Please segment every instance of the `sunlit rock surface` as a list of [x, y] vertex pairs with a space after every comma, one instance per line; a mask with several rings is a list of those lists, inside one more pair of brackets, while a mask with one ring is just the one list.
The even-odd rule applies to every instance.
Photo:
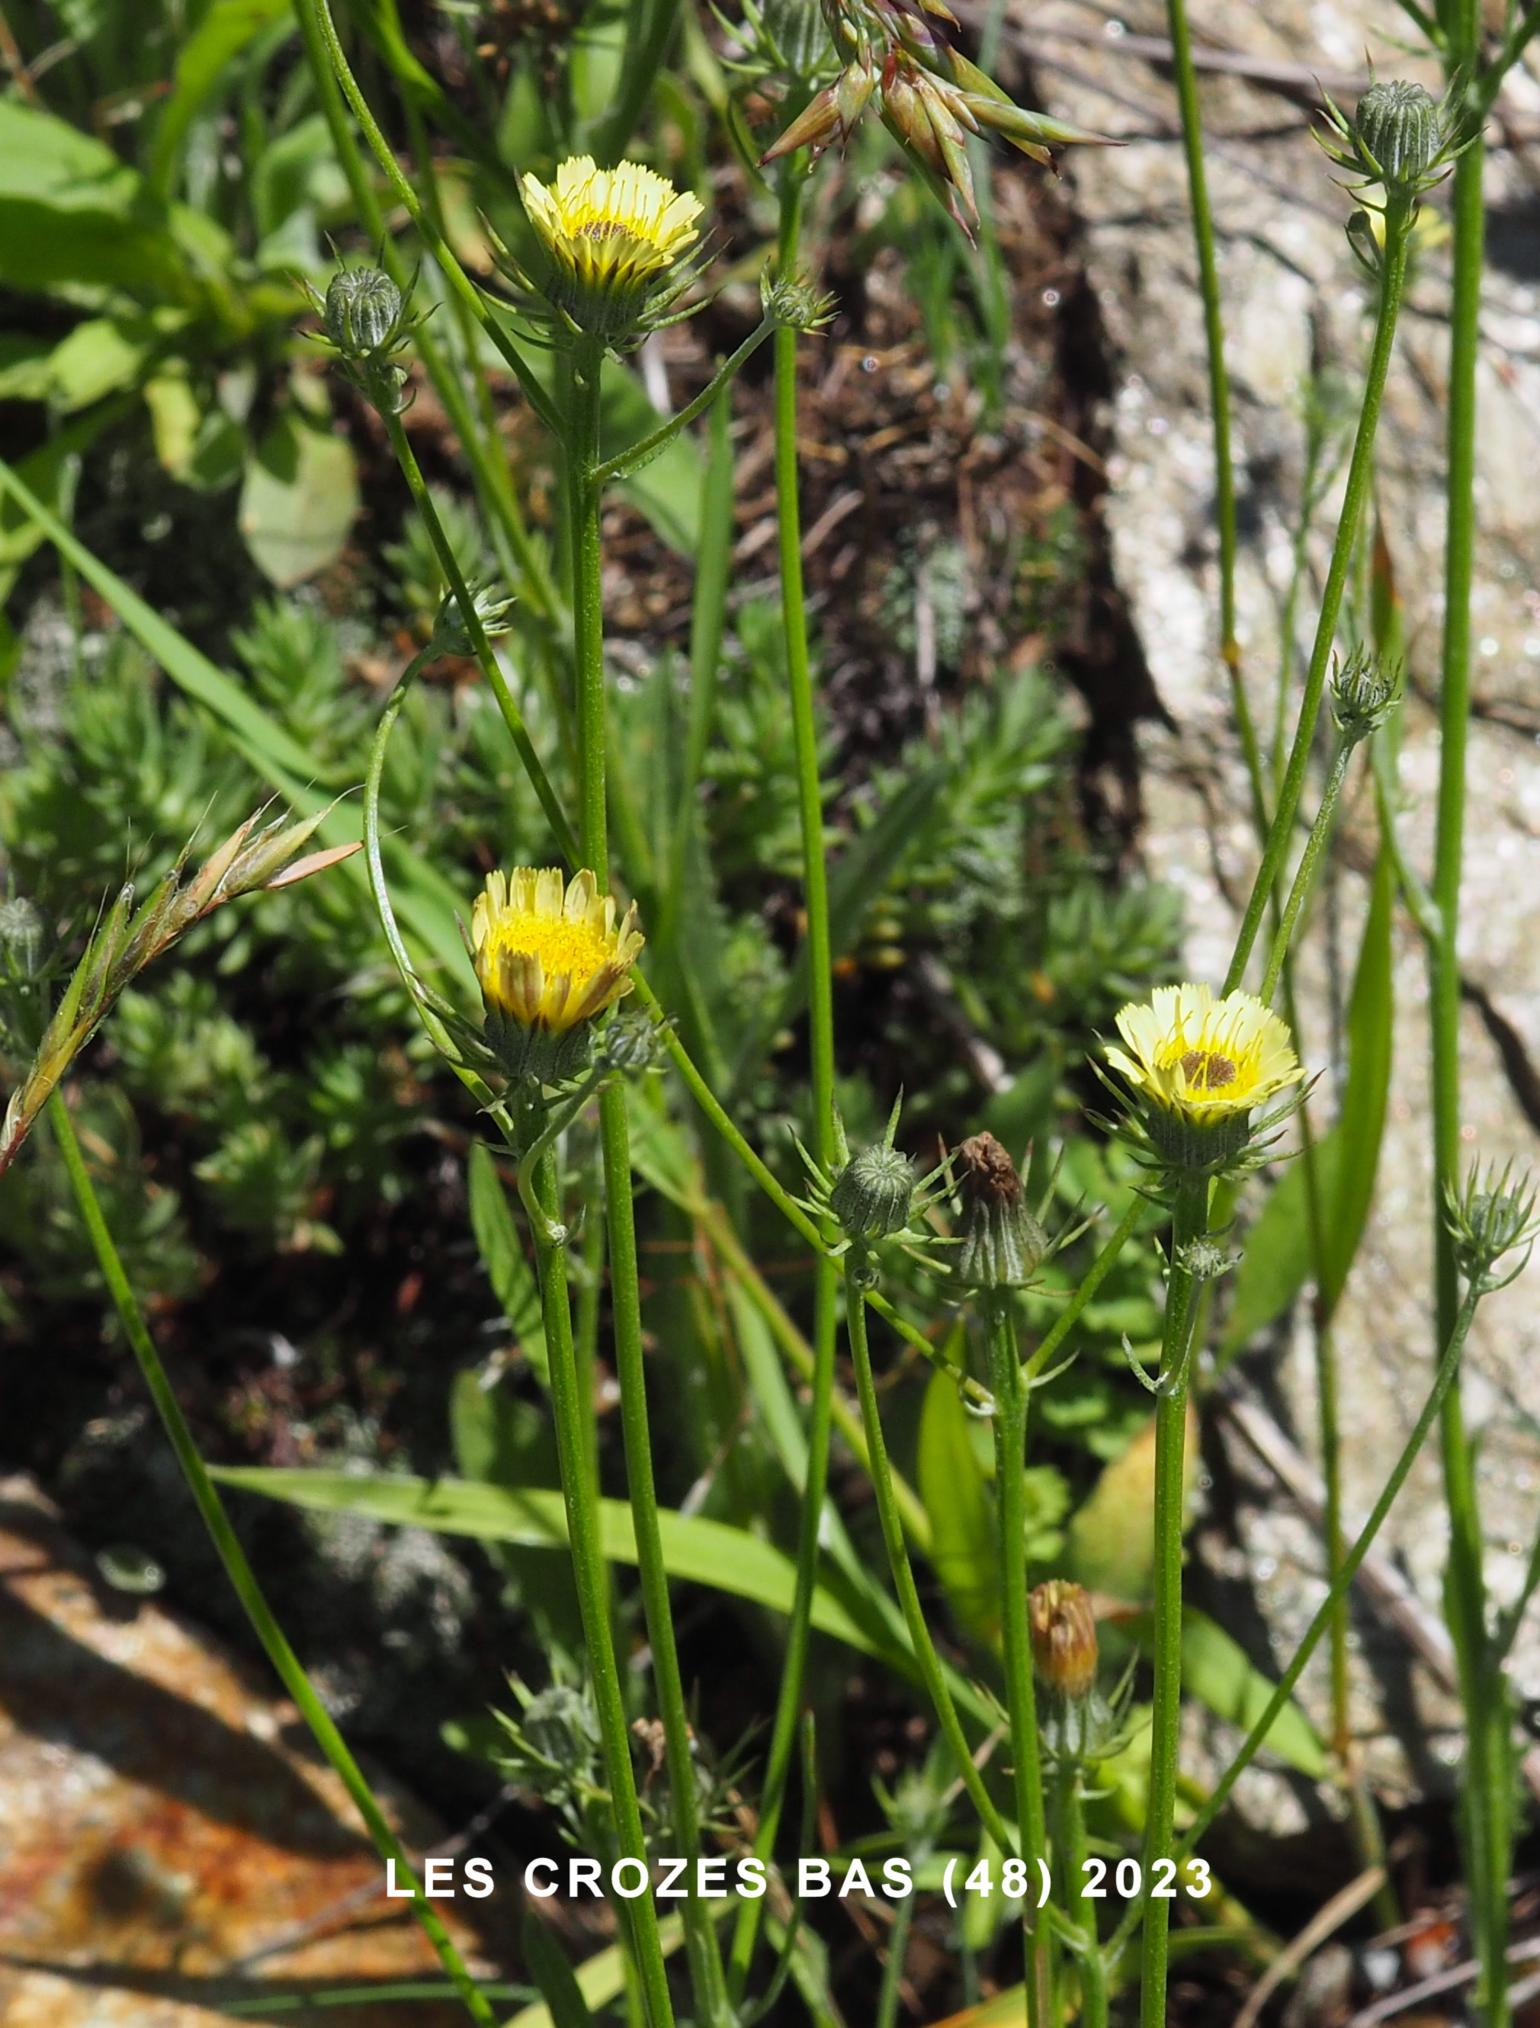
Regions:
[[[1148, 860], [1187, 897], [1192, 976], [1222, 977], [1256, 858], [1244, 776], [1217, 639], [1217, 551], [1203, 330], [1173, 87], [1137, 37], [1165, 38], [1165, 8], [1153, 0], [1115, 9], [1081, 0], [1015, 1], [1012, 30], [1052, 111], [1129, 141], [1124, 149], [1072, 152], [1065, 175], [1111, 352], [1109, 532], [1114, 570], [1174, 730], [1144, 728]], [[1316, 76], [1350, 106], [1372, 58], [1379, 75], [1438, 79], [1400, 54], [1410, 24], [1391, 0], [1208, 1], [1194, 16], [1211, 57], [1202, 82], [1233, 386], [1241, 517], [1240, 624], [1247, 692], [1265, 744], [1272, 734], [1313, 360], [1353, 414], [1372, 294], [1342, 235], [1352, 204], [1306, 131]], [[1462, 1134], [1473, 1156], [1536, 1158], [1534, 1065], [1540, 1062], [1540, 537], [1534, 506], [1540, 439], [1540, 209], [1496, 123], [1493, 130], [1491, 270], [1483, 302], [1478, 573], [1468, 850], [1459, 950], [1468, 981], [1496, 1019], [1465, 1006]], [[1371, 1229], [1337, 1321], [1349, 1520], [1365, 1514], [1420, 1406], [1432, 1367], [1426, 986], [1419, 938], [1398, 923], [1392, 1105]], [[1431, 230], [1416, 268], [1379, 438], [1382, 519], [1409, 632], [1411, 693], [1400, 772], [1407, 852], [1428, 870], [1436, 780], [1448, 248]], [[1540, 1522], [1540, 1334], [1532, 1278], [1485, 1305], [1464, 1382], [1468, 1418], [1484, 1439], [1480, 1474], [1495, 1591], [1509, 1595]], [[1285, 1659], [1321, 1593], [1319, 1540], [1241, 1445], [1220, 1433], [1238, 1479], [1195, 1539], [1254, 1656]], [[1377, 1780], [1393, 1800], [1448, 1779], [1450, 1701], [1381, 1612], [1358, 1608], [1354, 1722]], [[1360, 766], [1352, 777], [1334, 876], [1315, 916], [1301, 977], [1306, 1061], [1327, 1068], [1317, 1118], [1329, 1121], [1343, 1002], [1356, 958], [1374, 830], [1372, 804]], [[1446, 1542], [1435, 1446], [1430, 1448], [1380, 1542], [1410, 1578], [1433, 1640]], [[1298, 1447], [1316, 1457], [1312, 1339], [1304, 1329], [1257, 1349], [1241, 1378]], [[1296, 619], [1292, 679], [1297, 692], [1339, 497], [1340, 471], [1316, 516]], [[1535, 131], [1540, 85], [1516, 76], [1499, 110], [1520, 131]], [[1255, 1785], [1249, 1799], [1272, 1828], [1304, 1829], [1312, 1798], [1281, 1805]], [[1513, 1663], [1526, 1694], [1540, 1692], [1540, 1615], [1533, 1615]], [[1313, 1667], [1305, 1700], [1323, 1717], [1326, 1677]], [[1491, 1029], [1506, 1023], [1507, 1066]]]
[[[7, 2028], [185, 2028], [226, 2019], [225, 2005], [348, 1987], [359, 1989], [359, 2004], [326, 2010], [327, 2021], [354, 2028], [381, 2018], [369, 1990], [438, 1976], [437, 1963], [405, 1905], [383, 1899], [383, 1871], [335, 1777], [312, 1757], [297, 1714], [152, 1600], [113, 1589], [23, 1480], [0, 1482], [0, 2002]], [[439, 1834], [418, 1805], [377, 1782], [410, 1848], [419, 1851]], [[411, 2019], [439, 2028], [464, 2020], [463, 2009], [429, 2000], [415, 2005]], [[446, 1910], [465, 1951], [477, 1944]]]

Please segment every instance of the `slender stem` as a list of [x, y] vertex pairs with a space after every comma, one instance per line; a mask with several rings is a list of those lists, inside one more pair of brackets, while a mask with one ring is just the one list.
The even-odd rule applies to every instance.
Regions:
[[[492, 439], [477, 429], [474, 414], [456, 375], [426, 324], [416, 332], [415, 347], [454, 427], [455, 436], [475, 475], [478, 493], [501, 528], [527, 579], [526, 591], [541, 616], [553, 615], [559, 603], [544, 558], [530, 539], [504, 468], [490, 450]], [[335, 154], [347, 182], [358, 218], [395, 284], [406, 294], [413, 279], [388, 233], [385, 219], [347, 119], [320, 11], [314, 0], [296, 0], [296, 13], [305, 50]]]
[[1108, 2028], [1108, 1999], [1106, 1966], [1097, 1928], [1096, 1902], [1085, 1897], [1087, 1845], [1082, 1794], [1083, 1767], [1078, 1757], [1068, 1751], [1063, 1755], [1056, 1783], [1056, 1841], [1055, 1864], [1062, 1904], [1073, 1927], [1080, 1932], [1082, 1947], [1074, 1959], [1079, 1971], [1081, 2011], [1079, 2017], [1080, 2028]]
[[[1477, 381], [1485, 226], [1484, 143], [1479, 136], [1456, 164], [1451, 209], [1454, 240], [1447, 440], [1447, 523], [1440, 698], [1440, 766], [1432, 898], [1441, 932], [1429, 948], [1437, 1340], [1446, 1341], [1458, 1308], [1458, 1281], [1450, 1233], [1440, 1211], [1444, 1194], [1458, 1184], [1460, 1164], [1460, 971], [1458, 929], [1463, 857], [1471, 660], [1471, 603], [1476, 529]], [[1489, 2028], [1508, 2028], [1507, 1885], [1511, 1847], [1511, 1813], [1507, 1782], [1507, 1700], [1502, 1673], [1491, 1666], [1480, 1512], [1474, 1462], [1457, 1387], [1447, 1395], [1442, 1414], [1442, 1456], [1451, 1538], [1445, 1600], [1465, 1708], [1468, 1756], [1464, 1788], [1467, 1852], [1481, 1976], [1476, 2004]], [[1459, 0], [1452, 11], [1449, 59], [1452, 72], [1479, 59], [1482, 27], [1480, 0]]]
[[318, 33], [327, 58], [369, 146], [395, 194], [442, 273], [513, 372], [527, 401], [552, 433], [559, 434], [559, 418], [538, 380], [450, 249], [434, 229], [422, 203], [403, 171], [358, 85], [340, 41], [327, 0], [296, 0], [303, 17], [307, 14]]
[[1227, 994], [1239, 986], [1286, 856], [1306, 777], [1337, 626], [1361, 517], [1372, 485], [1374, 445], [1404, 289], [1414, 207], [1391, 198], [1386, 211], [1378, 312], [1341, 512], [1331, 554], [1314, 641], [1292, 745], [1265, 846], [1223, 988]]
[[1183, 134], [1193, 231], [1203, 304], [1214, 449], [1220, 576], [1220, 653], [1228, 674], [1258, 828], [1265, 833], [1266, 825], [1262, 764], [1258, 740], [1241, 673], [1236, 624], [1237, 512], [1231, 435], [1232, 411], [1213, 219], [1208, 192], [1197, 77], [1186, 0], [1167, 0], [1168, 27]]
[[599, 472], [600, 483], [609, 483], [639, 470], [660, 453], [685, 428], [707, 410], [731, 383], [746, 362], [776, 328], [770, 319], [765, 318], [717, 369], [708, 383], [689, 403], [647, 436], [603, 464]]
[[[1468, 1290], [1427, 1401], [1367, 1521], [1344, 1556], [1339, 1569], [1267, 1703], [1172, 1855], [1179, 1865], [1185, 1863], [1219, 1815], [1240, 1778], [1265, 1743], [1332, 1620], [1338, 1601], [1345, 1596], [1394, 1504], [1454, 1382], [1480, 1295], [1474, 1289]], [[1126, 1945], [1148, 1907], [1147, 1890], [1130, 1906], [1108, 1948], [1109, 1961]]]
[[[990, 1384], [996, 1399], [994, 1425], [1002, 1600], [1003, 1653], [1021, 1855], [1031, 1872], [1047, 1857], [1048, 1843], [1029, 1629], [1025, 1478], [1027, 1399], [1010, 1294], [1001, 1290], [994, 1295], [989, 1323]], [[1048, 1926], [1040, 1919], [1025, 1922], [1031, 1899], [1024, 1901], [1027, 2019], [1034, 2027], [1054, 2020], [1048, 1947]]]
[[[797, 332], [780, 327], [774, 338], [775, 456], [782, 611], [797, 771], [808, 957], [812, 1110], [809, 1144], [816, 1159], [827, 1167], [833, 1156], [835, 1074], [831, 940], [817, 749], [817, 730], [802, 571], [797, 439]], [[762, 1790], [755, 1853], [765, 1859], [773, 1849], [790, 1775], [805, 1676], [831, 1443], [840, 1275], [834, 1263], [821, 1249], [814, 1266], [814, 1365], [810, 1393], [806, 1476], [800, 1520], [794, 1596]], [[784, 273], [794, 268], [799, 244], [804, 176], [797, 167], [788, 167], [782, 181], [778, 259]], [[731, 1993], [736, 2002], [743, 1994], [764, 1905], [762, 1898], [743, 1901], [731, 1950]]]
[[[1154, 1530], [1154, 1680], [1150, 1770], [1143, 1875], [1149, 1881], [1156, 1863], [1169, 1855], [1173, 1839], [1179, 1745], [1182, 1648], [1182, 1561], [1185, 1526], [1184, 1461], [1194, 1312], [1194, 1282], [1183, 1261], [1184, 1250], [1208, 1232], [1208, 1179], [1183, 1176], [1177, 1183], [1156, 1418]], [[1158, 1898], [1149, 1907], [1144, 1931], [1141, 1994], [1141, 2028], [1165, 2028], [1170, 1902]]]
[[1320, 802], [1288, 897], [1277, 926], [1259, 997], [1270, 1003], [1277, 988], [1299, 916], [1314, 884], [1322, 851], [1331, 835], [1337, 805], [1355, 742], [1339, 734]]
[[1122, 1218], [1051, 1328], [1042, 1339], [1026, 1364], [1028, 1380], [1045, 1369], [1114, 1265], [1147, 1209], [1146, 1200], [1135, 1193], [1131, 1198]]
[[415, 1915], [472, 2020], [491, 2028], [498, 2018], [473, 1979], [440, 1917], [423, 1893], [409, 1858], [357, 1763], [273, 1615], [206, 1468], [164, 1368], [104, 1216], [62, 1094], [56, 1091], [48, 1101], [49, 1117], [79, 1211], [114, 1306], [198, 1511], [232, 1586], [273, 1667], [359, 1813], [381, 1858], [393, 1864], [398, 1882], [410, 1885]]
[[[612, 1326], [629, 1497], [637, 1549], [637, 1560], [668, 1772], [673, 1837], [677, 1854], [693, 1859], [699, 1848], [698, 1779], [675, 1636], [653, 1469], [625, 1085], [607, 1085], [599, 1099], [610, 1265]], [[602, 349], [586, 342], [574, 358], [567, 438], [567, 481], [573, 566], [574, 668], [579, 739], [581, 859], [605, 888], [609, 879], [607, 829], [607, 714], [603, 638], [600, 433]], [[726, 2028], [727, 2003], [716, 1933], [705, 1902], [690, 1892], [682, 1905], [686, 1947], [697, 2007], [708, 2028]]]
[[964, 1785], [985, 1830], [1004, 1854], [1016, 1848], [1018, 1842], [990, 1794], [973, 1759], [933, 1641], [911, 1565], [882, 1426], [876, 1385], [871, 1363], [865, 1309], [864, 1264], [852, 1251], [845, 1269], [846, 1324], [854, 1367], [873, 1491], [891, 1575], [924, 1685]]
[[467, 631], [477, 661], [492, 690], [508, 732], [562, 851], [571, 858], [575, 846], [566, 816], [531, 741], [520, 710], [493, 651], [458, 560], [445, 531], [399, 414], [386, 413], [384, 418], [391, 445]]
[[[547, 1236], [561, 1216], [554, 1155], [543, 1157], [536, 1183], [545, 1216], [531, 1223], [538, 1267], [563, 1499], [572, 1564], [620, 1855], [648, 1864], [646, 1839], [637, 1794], [629, 1728], [611, 1624], [608, 1571], [600, 1537], [597, 1505], [589, 1496], [587, 1408], [579, 1392], [579, 1369], [573, 1337], [565, 1249]], [[673, 2028], [674, 2018], [654, 1899], [650, 1888], [623, 1904], [650, 2028]], [[521, 1126], [521, 1143], [538, 1130], [532, 1120]]]

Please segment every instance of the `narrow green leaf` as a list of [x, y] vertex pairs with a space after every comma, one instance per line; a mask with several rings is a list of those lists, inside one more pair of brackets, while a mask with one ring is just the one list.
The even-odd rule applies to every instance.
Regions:
[[594, 2018], [573, 1971], [546, 1923], [531, 1910], [527, 1910], [521, 1928], [521, 1939], [526, 1969], [541, 1993], [553, 2028], [593, 2028]]
[[[215, 1474], [224, 1484], [311, 1510], [360, 1514], [380, 1522], [530, 1547], [547, 1547], [567, 1539], [562, 1496], [554, 1490], [501, 1488], [448, 1478], [432, 1480], [393, 1474], [354, 1475], [343, 1471], [230, 1467]], [[791, 1610], [795, 1578], [794, 1564], [776, 1548], [730, 1525], [665, 1509], [658, 1514], [666, 1562], [673, 1579], [702, 1584], [785, 1614]], [[815, 1592], [811, 1619], [819, 1630], [864, 1653], [874, 1655], [908, 1672], [908, 1656], [882, 1647], [822, 1585]], [[607, 1498], [599, 1503], [604, 1554], [613, 1562], [635, 1564], [636, 1548], [631, 1511], [625, 1502]]]
[[549, 1386], [549, 1367], [542, 1324], [539, 1289], [535, 1274], [526, 1258], [505, 1188], [490, 1150], [479, 1141], [472, 1146], [468, 1167], [468, 1195], [471, 1223], [478, 1250], [494, 1294], [525, 1355], [544, 1386]]
[[[1245, 1732], [1262, 1715], [1277, 1685], [1254, 1666], [1232, 1637], [1205, 1614], [1187, 1605], [1183, 1611], [1182, 1644], [1182, 1677], [1185, 1690], [1222, 1719]], [[1268, 1735], [1267, 1744], [1279, 1758], [1311, 1780], [1322, 1780], [1328, 1771], [1328, 1756], [1304, 1712], [1292, 1700], [1281, 1709]], [[1152, 1635], [1149, 1614], [1127, 1623], [1127, 1630], [1147, 1649]]]

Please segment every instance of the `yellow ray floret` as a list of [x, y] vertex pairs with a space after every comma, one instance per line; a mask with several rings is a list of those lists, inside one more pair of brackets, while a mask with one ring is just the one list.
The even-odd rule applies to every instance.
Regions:
[[599, 894], [594, 874], [585, 868], [567, 882], [559, 868], [521, 868], [489, 874], [472, 914], [472, 945], [477, 976], [488, 1004], [520, 1025], [559, 1035], [596, 1016], [631, 989], [630, 971], [645, 941], [637, 928], [634, 902], [618, 925], [614, 898]]
[[1129, 1003], [1117, 1015], [1116, 1024], [1126, 1050], [1110, 1045], [1105, 1052], [1110, 1066], [1157, 1105], [1200, 1124], [1215, 1124], [1235, 1114], [1249, 1111], [1303, 1075], [1286, 1024], [1259, 999], [1238, 991], [1216, 1001], [1207, 985], [1186, 983], [1155, 989], [1150, 1004]]
[[696, 243], [702, 204], [691, 194], [678, 192], [666, 177], [628, 160], [611, 170], [600, 169], [588, 155], [562, 161], [550, 186], [527, 173], [521, 180], [528, 219], [551, 257], [584, 289], [627, 291], [658, 277], [680, 262]]

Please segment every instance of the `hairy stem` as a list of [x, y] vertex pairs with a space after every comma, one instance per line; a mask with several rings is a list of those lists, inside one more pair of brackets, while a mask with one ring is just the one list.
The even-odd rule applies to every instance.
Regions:
[[[989, 1331], [990, 1383], [996, 1399], [994, 1425], [1002, 1603], [1003, 1654], [1021, 1855], [1030, 1870], [1047, 1857], [1048, 1841], [1029, 1629], [1025, 1460], [1027, 1397], [1010, 1294], [1001, 1290], [993, 1297]], [[1040, 1914], [1027, 1922], [1025, 1935], [1027, 2016], [1034, 2028], [1055, 2020], [1047, 1926]]]
[[[1177, 1183], [1156, 1418], [1154, 1537], [1154, 1684], [1149, 1791], [1142, 1873], [1149, 1880], [1157, 1863], [1171, 1855], [1178, 1763], [1182, 1661], [1182, 1564], [1185, 1515], [1184, 1462], [1195, 1302], [1194, 1280], [1183, 1261], [1184, 1250], [1208, 1232], [1209, 1183], [1205, 1177], [1184, 1177]], [[1158, 1898], [1148, 1907], [1144, 1933], [1141, 1993], [1141, 2028], [1165, 2028], [1170, 1903]]]

